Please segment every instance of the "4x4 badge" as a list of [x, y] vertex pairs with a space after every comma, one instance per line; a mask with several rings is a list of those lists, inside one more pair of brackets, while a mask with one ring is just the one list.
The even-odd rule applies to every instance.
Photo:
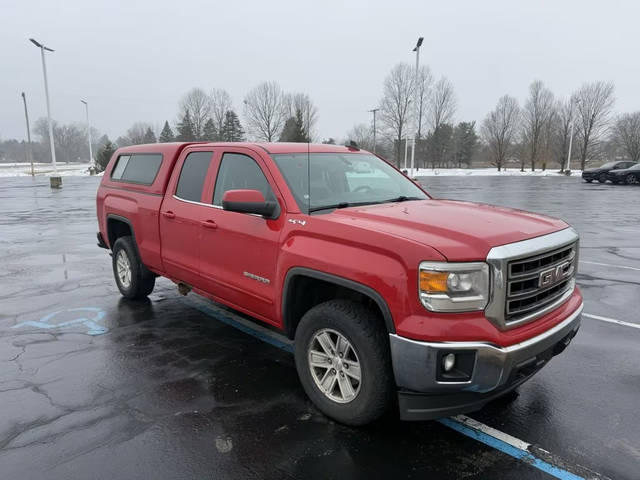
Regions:
[[293, 224], [297, 224], [302, 226], [306, 225], [306, 221], [305, 220], [293, 219], [288, 219], [288, 223], [289, 222]]

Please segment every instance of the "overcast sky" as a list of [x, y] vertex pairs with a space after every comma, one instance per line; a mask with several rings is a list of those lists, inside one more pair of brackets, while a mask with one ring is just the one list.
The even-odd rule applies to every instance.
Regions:
[[640, 69], [638, 24], [640, 17], [640, 3], [633, 1], [592, 2], [583, 0], [523, 1], [334, 1], [274, 0], [252, 1], [80, 0], [0, 0], [0, 139], [26, 137], [20, 92], [26, 91], [32, 121], [46, 114], [40, 53], [27, 39], [32, 36], [57, 51], [46, 56], [53, 117], [62, 123], [85, 121], [81, 97], [89, 100], [93, 126], [114, 139], [138, 120], [160, 126], [165, 120], [176, 121], [178, 98], [191, 87], [228, 89], [239, 113], [246, 90], [265, 80], [275, 80], [286, 90], [308, 92], [319, 108], [319, 137], [343, 137], [353, 124], [370, 121], [368, 110], [378, 105], [384, 78], [395, 62], [415, 62], [412, 49], [418, 36], [425, 36], [420, 63], [429, 65], [436, 76], [445, 75], [453, 82], [459, 102], [455, 120], [482, 120], [501, 95], [508, 93], [523, 101], [532, 80], [541, 78], [558, 97], [566, 97], [585, 81], [602, 80], [615, 82], [618, 112], [640, 110]]

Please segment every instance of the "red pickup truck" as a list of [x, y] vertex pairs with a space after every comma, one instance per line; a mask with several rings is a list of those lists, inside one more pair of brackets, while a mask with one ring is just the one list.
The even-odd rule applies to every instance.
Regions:
[[563, 221], [523, 211], [459, 201], [437, 200], [380, 157], [353, 147], [280, 143], [172, 143], [125, 147], [116, 151], [105, 171], [97, 194], [98, 244], [112, 251], [113, 273], [123, 296], [134, 300], [151, 294], [157, 275], [173, 280], [184, 295], [191, 290], [276, 327], [294, 341], [295, 363], [304, 391], [321, 411], [340, 422], [359, 426], [376, 419], [397, 402], [402, 420], [430, 419], [474, 410], [519, 386], [568, 345], [579, 328], [583, 300], [574, 280], [578, 261], [578, 234]]

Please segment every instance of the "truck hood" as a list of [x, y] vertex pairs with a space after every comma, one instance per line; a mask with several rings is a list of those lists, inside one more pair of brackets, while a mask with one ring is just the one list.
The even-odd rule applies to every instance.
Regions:
[[412, 201], [339, 209], [328, 215], [332, 221], [386, 233], [411, 240], [431, 247], [437, 250], [450, 261], [472, 261], [485, 259], [489, 251], [493, 247], [545, 235], [569, 227], [566, 223], [558, 219], [523, 211], [490, 205], [469, 202], [431, 199], [432, 200]]

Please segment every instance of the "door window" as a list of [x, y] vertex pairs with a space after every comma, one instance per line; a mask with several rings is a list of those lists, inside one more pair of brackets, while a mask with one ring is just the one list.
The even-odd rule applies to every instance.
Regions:
[[200, 202], [205, 178], [212, 158], [212, 152], [193, 152], [188, 154], [184, 161], [180, 174], [176, 190], [175, 195], [181, 199], [196, 202]]
[[259, 190], [264, 196], [267, 201], [276, 199], [264, 174], [256, 162], [250, 157], [246, 155], [233, 153], [225, 153], [222, 158], [215, 185], [213, 200], [214, 205], [221, 206], [224, 193], [229, 190], [242, 189]]

